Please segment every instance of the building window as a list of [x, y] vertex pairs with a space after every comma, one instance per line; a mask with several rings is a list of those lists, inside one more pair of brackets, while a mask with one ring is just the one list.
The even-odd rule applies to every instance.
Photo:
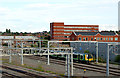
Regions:
[[74, 38], [71, 39], [74, 40]]
[[105, 38], [102, 39], [105, 41]]
[[83, 41], [85, 41], [85, 38], [83, 38]]
[[101, 39], [102, 41], [102, 38]]
[[99, 37], [96, 39], [99, 40]]
[[111, 39], [112, 38], [109, 38], [109, 42]]
[[81, 41], [81, 37], [79, 37], [80, 42]]
[[69, 36], [64, 36], [64, 38], [69, 38]]
[[110, 39], [113, 40], [113, 38]]
[[84, 31], [90, 31], [88, 30], [63, 30], [66, 31], [77, 31], [75, 32]]
[[115, 40], [116, 41], [119, 39], [116, 37]]
[[91, 41], [93, 41], [93, 38], [91, 38]]
[[109, 38], [106, 38], [106, 42], [108, 39]]
[[64, 36], [64, 38], [67, 38], [67, 36]]
[[63, 33], [69, 35], [72, 33]]
[[86, 38], [86, 41], [88, 41], [88, 38]]
[[94, 39], [96, 42], [96, 37]]

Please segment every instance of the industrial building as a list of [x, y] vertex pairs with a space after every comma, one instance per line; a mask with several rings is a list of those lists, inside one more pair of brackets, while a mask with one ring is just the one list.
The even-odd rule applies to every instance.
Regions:
[[[34, 36], [0, 36], [0, 41], [4, 42], [2, 43], [3, 44], [3, 43], [9, 43], [5, 41], [4, 40], [8, 40], [9, 41], [10, 40], [16, 39], [16, 40], [38, 40], [39, 38], [36, 37]], [[15, 41], [14, 43], [16, 43]], [[3, 40], [3, 41], [2, 40]]]
[[64, 25], [64, 22], [54, 22], [50, 23], [50, 29], [51, 39], [54, 40], [58, 40], [62, 41], [65, 40], [69, 40], [70, 38], [68, 37], [72, 34], [73, 30], [75, 32], [98, 32], [99, 30], [99, 26], [97, 25]]
[[[91, 53], [95, 58], [96, 54], [96, 44], [92, 42], [85, 43], [83, 42], [76, 42], [74, 43], [70, 43], [70, 47], [73, 47], [74, 48], [74, 52], [84, 53], [86, 50], [90, 52], [88, 53]], [[116, 44], [119, 42], [98, 42], [98, 56], [99, 58], [103, 58], [105, 61], [107, 57], [106, 58], [108, 49], [108, 44]], [[111, 49], [109, 49], [109, 55], [110, 61], [113, 61], [114, 62], [117, 55], [120, 55], [120, 43], [119, 45], [109, 46]]]
[[70, 36], [70, 41], [92, 41], [105, 42], [120, 42], [120, 35], [118, 33], [114, 32], [72, 32], [72, 34]]

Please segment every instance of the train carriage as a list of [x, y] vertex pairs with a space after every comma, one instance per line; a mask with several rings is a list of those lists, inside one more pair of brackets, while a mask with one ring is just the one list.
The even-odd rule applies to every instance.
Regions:
[[[81, 62], [86, 63], [93, 62], [93, 58], [92, 54], [84, 53], [74, 52], [73, 55], [73, 61], [76, 62]], [[67, 55], [51, 55], [52, 58], [63, 59], [65, 60], [66, 56]]]
[[81, 53], [75, 52], [73, 54], [73, 60], [77, 62], [93, 62], [93, 58], [92, 54], [85, 53]]

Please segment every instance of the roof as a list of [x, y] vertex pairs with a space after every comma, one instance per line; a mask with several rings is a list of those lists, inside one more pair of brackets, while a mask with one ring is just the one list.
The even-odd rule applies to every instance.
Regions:
[[[39, 39], [37, 37], [33, 36], [15, 36], [15, 39]], [[14, 39], [14, 36], [0, 36], [0, 39]]]
[[120, 32], [117, 32], [118, 35], [120, 35]]
[[114, 32], [100, 32], [101, 35], [116, 35], [116, 33]]
[[95, 35], [99, 33], [99, 34], [107, 36], [107, 35], [111, 35], [112, 36], [117, 34], [114, 32], [75, 32], [76, 35], [80, 35], [78, 34], [85, 35]]

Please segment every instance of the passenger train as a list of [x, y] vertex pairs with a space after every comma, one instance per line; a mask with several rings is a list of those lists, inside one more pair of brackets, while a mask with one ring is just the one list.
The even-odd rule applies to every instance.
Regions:
[[[79, 62], [86, 63], [93, 62], [93, 55], [91, 54], [86, 53], [82, 53], [74, 52], [73, 55], [73, 61], [75, 62]], [[66, 55], [52, 55], [49, 57], [60, 59], [65, 59], [66, 57]]]

